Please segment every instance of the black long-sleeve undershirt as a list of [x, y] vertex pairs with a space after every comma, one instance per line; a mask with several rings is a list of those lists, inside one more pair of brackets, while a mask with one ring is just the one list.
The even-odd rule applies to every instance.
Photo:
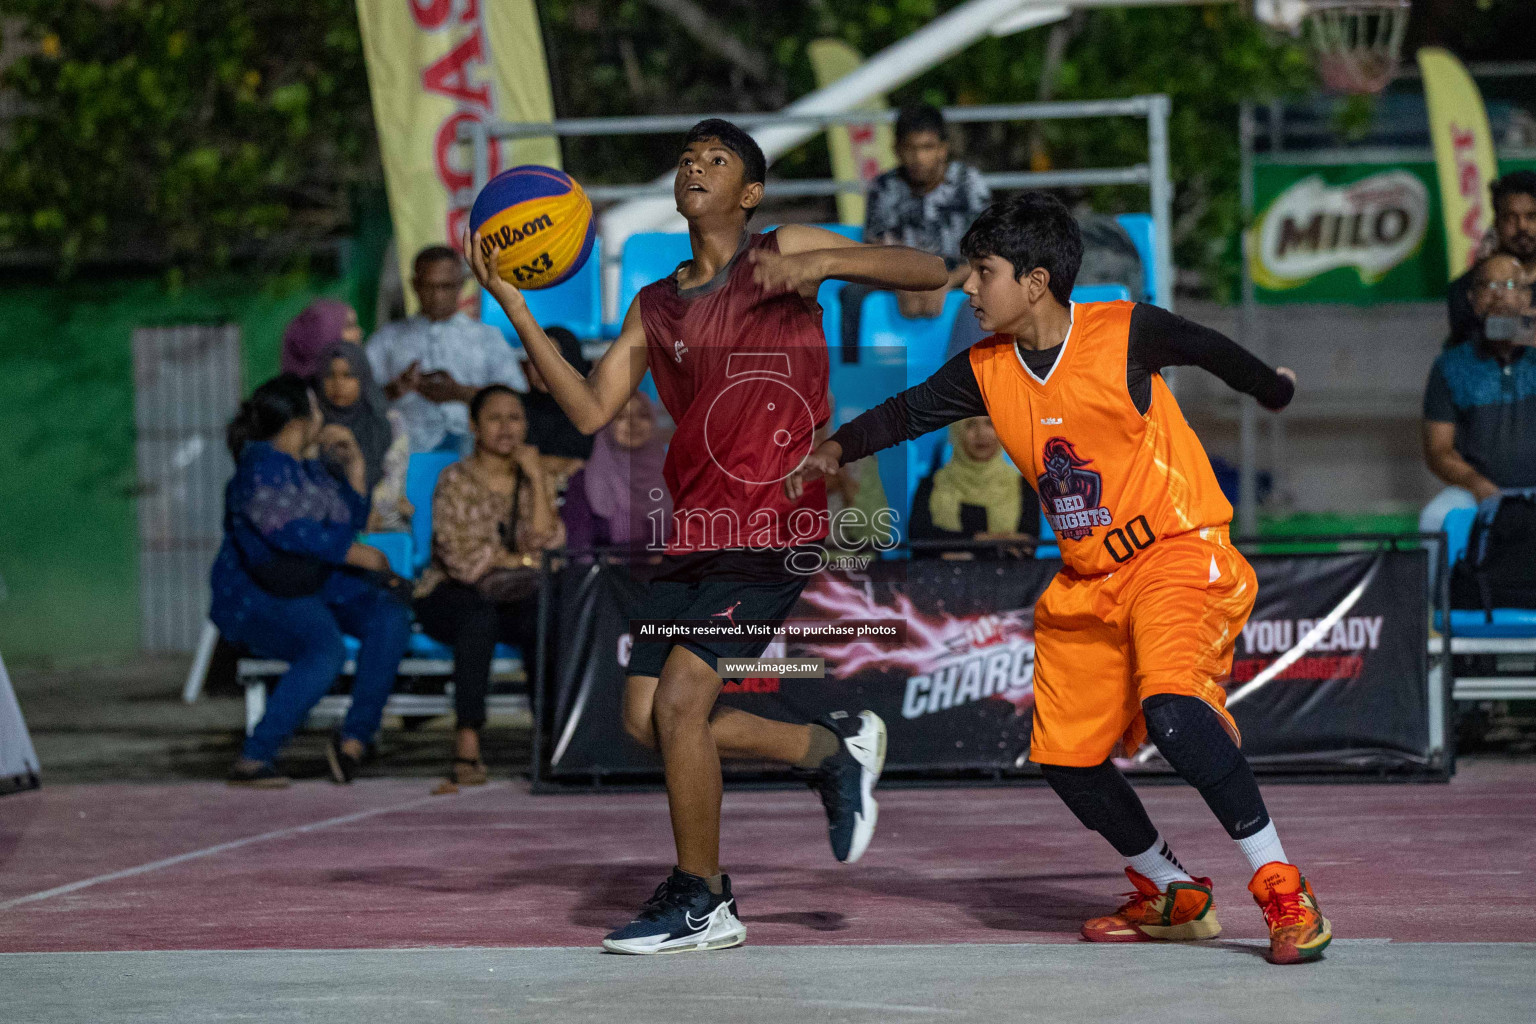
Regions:
[[[1144, 414], [1150, 405], [1151, 377], [1166, 367], [1190, 365], [1203, 368], [1240, 393], [1249, 394], [1272, 411], [1284, 408], [1294, 395], [1294, 383], [1221, 333], [1151, 305], [1138, 302], [1131, 315], [1126, 376], [1127, 390], [1136, 408]], [[967, 352], [960, 352], [924, 382], [894, 396], [844, 425], [829, 438], [842, 446], [842, 462], [847, 463], [966, 418], [988, 414]], [[1063, 349], [1060, 345], [1044, 350], [1018, 350], [1034, 375], [1045, 378]]]

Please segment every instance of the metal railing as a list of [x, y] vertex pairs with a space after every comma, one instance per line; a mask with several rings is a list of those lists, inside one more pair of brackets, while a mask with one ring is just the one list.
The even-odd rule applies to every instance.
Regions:
[[[944, 108], [944, 116], [949, 123], [1010, 122], [1108, 117], [1142, 117], [1147, 121], [1148, 161], [1125, 167], [984, 173], [988, 186], [997, 190], [1110, 185], [1141, 185], [1149, 188], [1154, 244], [1154, 275], [1159, 303], [1172, 309], [1171, 200], [1168, 122], [1171, 104], [1166, 94], [1151, 94], [1111, 100], [983, 105]], [[895, 121], [896, 110], [855, 110], [815, 114], [751, 113], [584, 118], [536, 122], [471, 121], [460, 125], [458, 139], [471, 147], [474, 189], [477, 194], [490, 177], [490, 140], [507, 140], [552, 136], [563, 138], [682, 133], [707, 116], [721, 116], [746, 130], [803, 125], [824, 126]], [[795, 197], [824, 196], [865, 191], [866, 182], [828, 179], [770, 179], [766, 184], [770, 195]], [[594, 202], [615, 202], [646, 198], [670, 198], [671, 183], [654, 181], [643, 183], [584, 187]], [[609, 247], [609, 259], [618, 258], [617, 246]]]

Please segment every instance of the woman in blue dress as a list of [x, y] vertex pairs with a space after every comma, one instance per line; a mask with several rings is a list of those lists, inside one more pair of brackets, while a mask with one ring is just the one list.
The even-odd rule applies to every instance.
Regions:
[[369, 514], [363, 457], [350, 431], [337, 425], [324, 426], [314, 394], [302, 378], [285, 373], [263, 384], [242, 406], [228, 428], [227, 441], [238, 466], [225, 494], [225, 536], [212, 570], [212, 620], [225, 638], [290, 665], [269, 697], [263, 717], [247, 739], [228, 781], [233, 785], [280, 789], [289, 782], [274, 766], [278, 750], [304, 722], [313, 706], [328, 692], [347, 659], [344, 633], [360, 640], [350, 711], [326, 748], [335, 782], [349, 783], [378, 727], [411, 631], [407, 604], [379, 581], [389, 579], [387, 561], [379, 551], [356, 542]]

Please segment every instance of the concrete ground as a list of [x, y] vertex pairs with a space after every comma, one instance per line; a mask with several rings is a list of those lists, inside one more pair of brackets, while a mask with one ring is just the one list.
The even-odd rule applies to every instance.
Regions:
[[[596, 939], [631, 915], [672, 863], [664, 793], [534, 795], [506, 779], [526, 762], [525, 731], [492, 733], [497, 783], [451, 796], [429, 796], [448, 738], [442, 728], [388, 732], [372, 776], [346, 788], [312, 778], [280, 793], [232, 790], [218, 783], [240, 739], [241, 703], [229, 698], [180, 703], [181, 661], [67, 672], [12, 671], [43, 765], [44, 788], [0, 799], [0, 1022], [302, 1021], [328, 1024], [474, 1021], [810, 1024], [912, 1021], [1187, 1022], [1526, 1022], [1536, 1018], [1536, 945], [1528, 941], [1536, 858], [1536, 762], [1489, 755], [1465, 760], [1449, 785], [1269, 784], [1265, 790], [1289, 853], [1310, 875], [1338, 936], [1322, 963], [1279, 969], [1262, 960], [1262, 921], [1243, 891], [1248, 869], [1194, 792], [1178, 785], [1143, 788], [1147, 808], [1186, 864], [1216, 878], [1223, 938], [1194, 946], [1092, 946], [1076, 940], [1081, 920], [1112, 908], [1127, 885], [1114, 852], [1076, 823], [1046, 788], [883, 790], [881, 828], [864, 862], [848, 868], [830, 860], [820, 807], [807, 791], [727, 792], [724, 852], [750, 939], [741, 950], [632, 959], [599, 953]], [[299, 738], [285, 764], [300, 778], [323, 773], [319, 732]]]
[[234, 1021], [405, 1024], [498, 1020], [564, 1024], [676, 1024], [682, 1020], [730, 1024], [1045, 1022], [1052, 1024], [1313, 1024], [1409, 1024], [1455, 1020], [1491, 1024], [1530, 1022], [1536, 946], [1475, 943], [1448, 945], [1340, 941], [1320, 964], [1281, 969], [1262, 961], [1254, 944], [1217, 942], [1194, 947], [1014, 945], [815, 947], [746, 947], [712, 954], [641, 958], [610, 956], [589, 948], [151, 953], [29, 954], [0, 956], [11, 1020], [42, 1024]]

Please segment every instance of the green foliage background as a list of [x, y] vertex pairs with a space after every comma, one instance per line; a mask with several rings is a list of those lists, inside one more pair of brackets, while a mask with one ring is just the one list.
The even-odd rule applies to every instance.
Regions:
[[[349, 190], [382, 182], [353, 0], [118, 0], [0, 0], [9, 43], [30, 51], [0, 74], [0, 84], [21, 107], [0, 144], [0, 248], [38, 253], [69, 275], [83, 262], [149, 263], [196, 274], [235, 263], [259, 271], [290, 267], [323, 241], [349, 230]], [[645, 0], [545, 0], [540, 5], [558, 111], [563, 116], [772, 108], [815, 87], [804, 49], [813, 38], [836, 35], [868, 55], [895, 42], [955, 5], [955, 0], [715, 0], [704, 7], [720, 26], [756, 54], [764, 67], [752, 74], [703, 46]], [[1206, 6], [1097, 10], [1081, 14], [1050, 89], [1055, 98], [1095, 98], [1164, 91], [1174, 99], [1172, 142], [1179, 221], [1176, 260], [1190, 269], [1216, 270], [1235, 215], [1235, 102], [1303, 86], [1310, 80], [1302, 54], [1269, 38], [1232, 3]], [[987, 38], [897, 92], [894, 101], [983, 103], [1034, 99], [1040, 87], [1048, 29], [1000, 39]], [[1037, 136], [1053, 166], [1103, 166], [1145, 158], [1144, 127], [1130, 121], [1051, 123]], [[670, 138], [649, 137], [567, 143], [567, 167], [587, 180], [644, 180], [672, 160]], [[965, 139], [972, 160], [995, 169], [1029, 166], [1031, 126], [980, 126]], [[780, 161], [783, 175], [825, 172], [825, 150], [818, 142]], [[1144, 190], [1106, 190], [1090, 198], [1108, 210], [1145, 208]]]

